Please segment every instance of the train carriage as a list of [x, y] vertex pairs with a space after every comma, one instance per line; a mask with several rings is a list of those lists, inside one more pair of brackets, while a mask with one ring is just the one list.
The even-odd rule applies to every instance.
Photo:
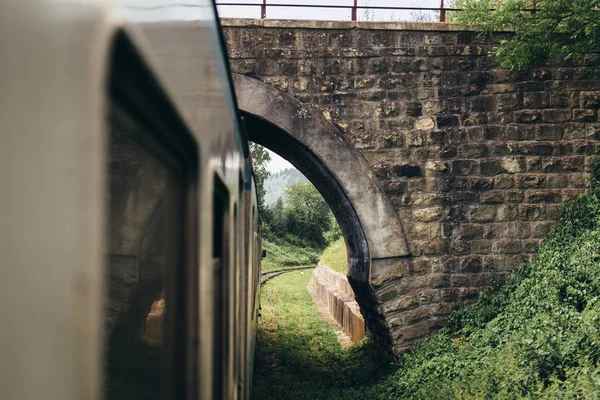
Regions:
[[244, 399], [249, 398], [259, 299], [260, 244], [257, 203], [249, 148], [240, 124], [213, 1], [124, 0], [113, 2], [94, 0], [1, 0], [0, 27], [0, 184], [0, 231], [2, 304], [0, 338], [3, 372], [0, 385], [4, 399], [150, 399], [154, 398], [201, 399]]

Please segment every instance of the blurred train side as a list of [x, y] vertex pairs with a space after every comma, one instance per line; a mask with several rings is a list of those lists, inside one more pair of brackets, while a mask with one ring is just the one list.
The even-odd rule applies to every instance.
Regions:
[[29, 2], [2, 0], [4, 12], [0, 14], [0, 57], [3, 61], [0, 76], [0, 186], [0, 251], [4, 259], [0, 275], [1, 317], [6, 323], [0, 334], [3, 399], [75, 399], [122, 398], [242, 399], [249, 398], [259, 304], [260, 246], [256, 192], [248, 146], [240, 126], [213, 1], [124, 0], [111, 3], [101, 0], [33, 0]]

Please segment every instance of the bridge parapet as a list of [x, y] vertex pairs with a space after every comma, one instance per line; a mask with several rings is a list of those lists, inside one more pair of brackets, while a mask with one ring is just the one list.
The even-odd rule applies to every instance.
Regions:
[[547, 67], [521, 71], [502, 69], [489, 53], [494, 44], [512, 34], [504, 31], [493, 37], [480, 37], [474, 31], [447, 24], [248, 20], [222, 20], [233, 71], [259, 80], [298, 100], [333, 123], [362, 155], [401, 219], [410, 250], [410, 258], [371, 259], [370, 284], [398, 355], [417, 339], [442, 326], [451, 309], [473, 302], [480, 290], [487, 290], [496, 282], [500, 282], [524, 260], [534, 255], [542, 240], [560, 216], [561, 203], [587, 190], [592, 156], [598, 153], [600, 92], [600, 81], [586, 74], [586, 66], [559, 61]]

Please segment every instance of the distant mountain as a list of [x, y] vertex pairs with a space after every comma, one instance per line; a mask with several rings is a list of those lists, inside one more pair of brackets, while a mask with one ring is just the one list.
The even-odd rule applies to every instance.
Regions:
[[270, 205], [275, 203], [279, 197], [283, 197], [286, 188], [296, 183], [309, 181], [297, 169], [288, 168], [275, 173], [271, 173], [265, 181], [265, 190], [266, 188], [265, 201], [266, 205]]

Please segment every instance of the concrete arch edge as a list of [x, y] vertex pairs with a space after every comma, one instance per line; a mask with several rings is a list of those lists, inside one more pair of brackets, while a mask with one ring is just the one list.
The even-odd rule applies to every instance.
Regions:
[[283, 130], [311, 151], [335, 178], [354, 207], [367, 240], [371, 259], [390, 259], [409, 255], [409, 249], [403, 231], [401, 222], [389, 199], [380, 186], [364, 158], [335, 126], [322, 115], [290, 96], [263, 82], [243, 75], [233, 74], [233, 80], [239, 108], [243, 111], [261, 118]]

